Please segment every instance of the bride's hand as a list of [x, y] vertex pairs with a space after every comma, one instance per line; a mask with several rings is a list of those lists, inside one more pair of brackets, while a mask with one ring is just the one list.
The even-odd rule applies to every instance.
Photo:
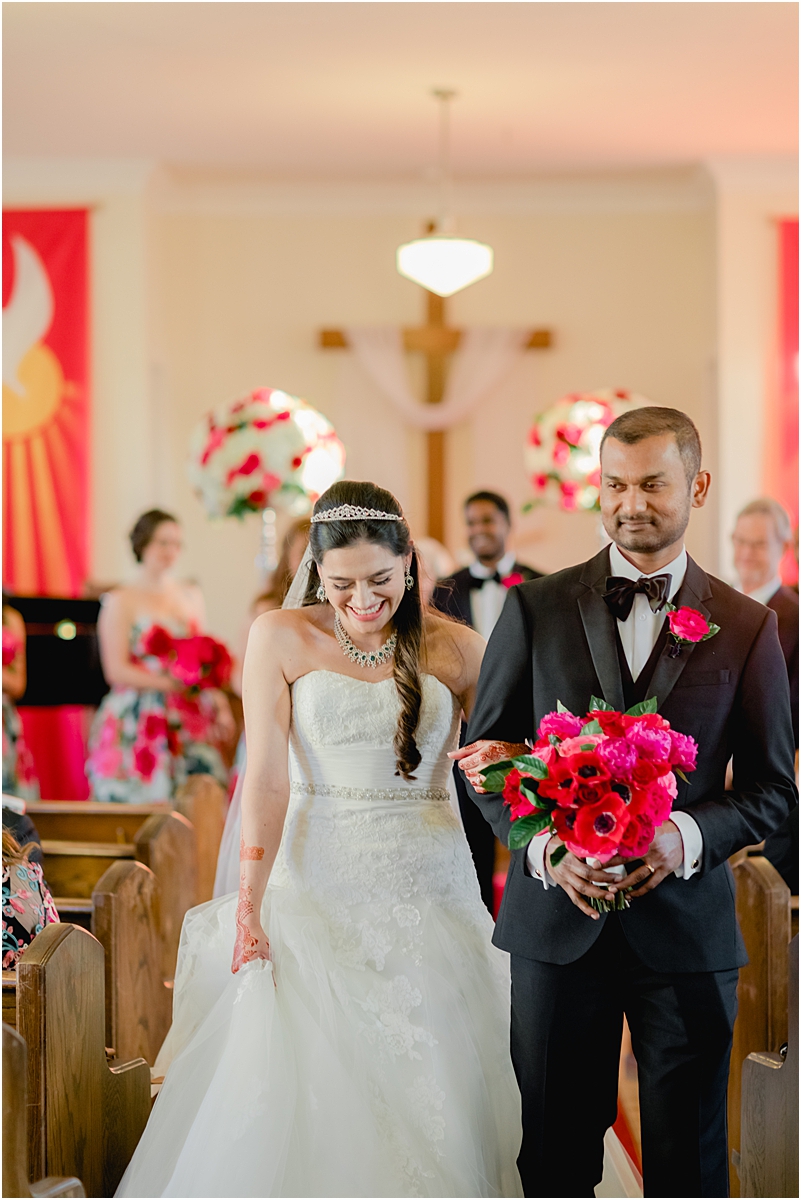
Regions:
[[238, 910], [236, 921], [236, 938], [233, 956], [232, 972], [236, 973], [248, 962], [256, 960], [271, 960], [269, 940], [260, 923], [254, 920], [242, 919]]
[[480, 794], [486, 794], [486, 789], [482, 787], [481, 772], [494, 764], [527, 752], [529, 748], [525, 743], [513, 743], [490, 740], [479, 740], [449, 753], [448, 757], [456, 761], [474, 790]]

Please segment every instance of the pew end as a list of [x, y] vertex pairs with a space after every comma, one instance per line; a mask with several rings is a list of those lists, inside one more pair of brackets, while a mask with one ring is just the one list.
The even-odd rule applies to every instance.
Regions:
[[51, 1174], [79, 1177], [88, 1196], [112, 1196], [148, 1118], [150, 1106], [150, 1070], [144, 1059], [108, 1067], [105, 1050], [104, 950], [96, 938], [83, 929], [63, 922], [46, 926], [21, 957], [17, 969], [17, 1027], [28, 1046], [28, 1168], [37, 1178]]
[[168, 982], [174, 979], [183, 918], [187, 910], [193, 906], [197, 888], [196, 851], [196, 840], [194, 828], [187, 818], [176, 812], [169, 811], [149, 816], [136, 835], [134, 843], [135, 859], [151, 870], [158, 880], [160, 889], [160, 921], [162, 948], [162, 978]]
[[188, 819], [194, 828], [197, 842], [197, 877], [194, 904], [200, 904], [212, 899], [218, 854], [226, 817], [227, 799], [224, 789], [210, 774], [191, 775], [176, 793], [174, 804], [176, 811]]
[[84, 1197], [86, 1193], [78, 1178], [51, 1176], [29, 1184], [28, 1153], [28, 1096], [28, 1054], [25, 1040], [6, 1022], [3, 1027], [3, 1179], [2, 1194], [6, 1197]]
[[750, 1053], [744, 1062], [742, 1073], [741, 1129], [739, 1172], [741, 1197], [797, 1197], [799, 1192], [798, 1149], [799, 1110], [798, 995], [798, 937], [794, 936], [788, 956], [789, 1030], [786, 1055], [767, 1051]]
[[105, 993], [106, 1045], [114, 1048], [116, 1059], [127, 1060], [142, 1057], [152, 1066], [168, 1030], [171, 1018], [172, 993], [163, 982], [160, 931], [160, 887], [152, 871], [141, 863], [133, 860], [121, 860], [111, 865], [98, 882], [92, 894], [91, 931], [105, 950]]

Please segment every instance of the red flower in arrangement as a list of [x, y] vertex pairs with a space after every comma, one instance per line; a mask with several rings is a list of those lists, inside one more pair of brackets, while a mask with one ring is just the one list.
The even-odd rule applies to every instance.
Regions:
[[557, 439], [563, 441], [572, 447], [576, 447], [580, 444], [582, 433], [581, 427], [574, 424], [566, 423], [557, 427], [555, 435]]
[[201, 457], [201, 463], [205, 466], [208, 462], [211, 456], [225, 441], [228, 435], [227, 428], [212, 426], [210, 430], [209, 437]]
[[561, 807], [574, 806], [577, 782], [566, 759], [559, 758], [549, 769], [547, 778], [538, 782], [538, 795], [556, 801]]
[[629, 821], [619, 846], [619, 851], [621, 855], [633, 857], [641, 857], [646, 854], [653, 840], [656, 827], [651, 815], [646, 811], [630, 814]]
[[626, 729], [624, 715], [615, 711], [591, 710], [590, 715], [593, 719], [597, 720], [601, 727], [604, 735], [611, 738], [624, 737]]
[[8, 666], [14, 660], [22, 644], [20, 640], [12, 630], [3, 627], [2, 636], [2, 666]]
[[157, 758], [153, 751], [148, 744], [140, 744], [134, 746], [133, 759], [134, 757], [134, 767], [138, 775], [146, 782], [150, 781], [157, 765]]
[[238, 476], [248, 476], [258, 469], [261, 465], [261, 458], [259, 454], [252, 452], [237, 466], [233, 467], [227, 472], [226, 479], [226, 486], [230, 486], [234, 479]]
[[175, 651], [176, 640], [168, 630], [159, 625], [152, 625], [142, 638], [142, 645], [145, 655], [163, 660], [169, 658]]
[[506, 777], [503, 793], [504, 802], [510, 809], [513, 821], [536, 812], [535, 806], [520, 792], [520, 782], [523, 777], [519, 771], [513, 769]]
[[536, 490], [543, 491], [547, 486], [548, 482], [548, 478], [547, 474], [537, 474], [532, 477], [532, 483]]
[[518, 572], [513, 572], [508, 575], [501, 578], [501, 582], [504, 587], [508, 589], [524, 582], [524, 578], [522, 574]]
[[562, 507], [567, 511], [575, 510], [577, 506], [577, 499], [580, 489], [580, 485], [571, 481], [560, 481], [560, 489], [562, 497]]
[[539, 430], [538, 425], [535, 423], [532, 427], [529, 433], [529, 440], [532, 445], [537, 446], [541, 446], [542, 442], [541, 436]]
[[247, 501], [254, 509], [260, 509], [267, 506], [268, 493], [263, 490], [256, 490], [248, 494]]
[[610, 851], [614, 851], [622, 839], [629, 821], [626, 805], [617, 793], [609, 791], [595, 804], [581, 807], [577, 812], [573, 831], [573, 838], [584, 850], [588, 856], [611, 857]]

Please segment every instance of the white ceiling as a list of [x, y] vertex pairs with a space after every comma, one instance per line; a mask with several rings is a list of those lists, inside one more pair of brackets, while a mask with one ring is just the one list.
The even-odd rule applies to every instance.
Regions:
[[712, 156], [795, 153], [797, 138], [797, 4], [772, 3], [11, 3], [3, 4], [4, 148], [7, 156], [144, 157], [180, 166], [255, 171], [281, 178], [421, 178], [435, 159], [435, 108], [428, 91], [439, 84], [459, 89], [453, 120], [454, 170], [464, 177], [518, 177], [546, 171], [685, 163]]

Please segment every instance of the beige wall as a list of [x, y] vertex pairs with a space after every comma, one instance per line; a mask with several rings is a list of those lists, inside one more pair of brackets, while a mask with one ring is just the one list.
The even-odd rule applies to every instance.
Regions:
[[[320, 351], [315, 337], [320, 326], [417, 323], [422, 317], [422, 294], [394, 272], [394, 247], [417, 232], [430, 206], [427, 191], [416, 185], [274, 185], [232, 180], [179, 178], [157, 171], [124, 172], [124, 188], [77, 164], [51, 164], [46, 172], [14, 163], [6, 170], [6, 202], [56, 204], [82, 195], [98, 206], [93, 221], [94, 279], [95, 440], [94, 575], [114, 579], [129, 568], [124, 533], [143, 506], [155, 503], [175, 510], [186, 525], [185, 568], [204, 585], [212, 630], [236, 640], [249, 602], [259, 586], [253, 562], [258, 546], [258, 521], [208, 523], [184, 476], [188, 431], [207, 409], [257, 385], [274, 385], [303, 396], [333, 420], [349, 450], [349, 475], [385, 482], [398, 492], [416, 528], [423, 532], [425, 500], [424, 437], [406, 429], [348, 353]], [[456, 553], [463, 549], [459, 502], [475, 486], [503, 490], [518, 513], [528, 494], [521, 449], [532, 415], [567, 391], [612, 385], [629, 387], [660, 403], [684, 407], [698, 422], [710, 468], [716, 470], [718, 435], [715, 390], [716, 286], [716, 196], [706, 173], [702, 170], [460, 187], [455, 198], [460, 231], [495, 246], [496, 273], [451, 301], [450, 318], [456, 324], [549, 325], [556, 336], [553, 350], [529, 352], [472, 417], [448, 435], [448, 541]], [[542, 511], [515, 518], [520, 556], [550, 570], [581, 560], [599, 545], [596, 518]], [[688, 546], [714, 571], [719, 562], [719, 519], [715, 500], [709, 510], [694, 515]]]

